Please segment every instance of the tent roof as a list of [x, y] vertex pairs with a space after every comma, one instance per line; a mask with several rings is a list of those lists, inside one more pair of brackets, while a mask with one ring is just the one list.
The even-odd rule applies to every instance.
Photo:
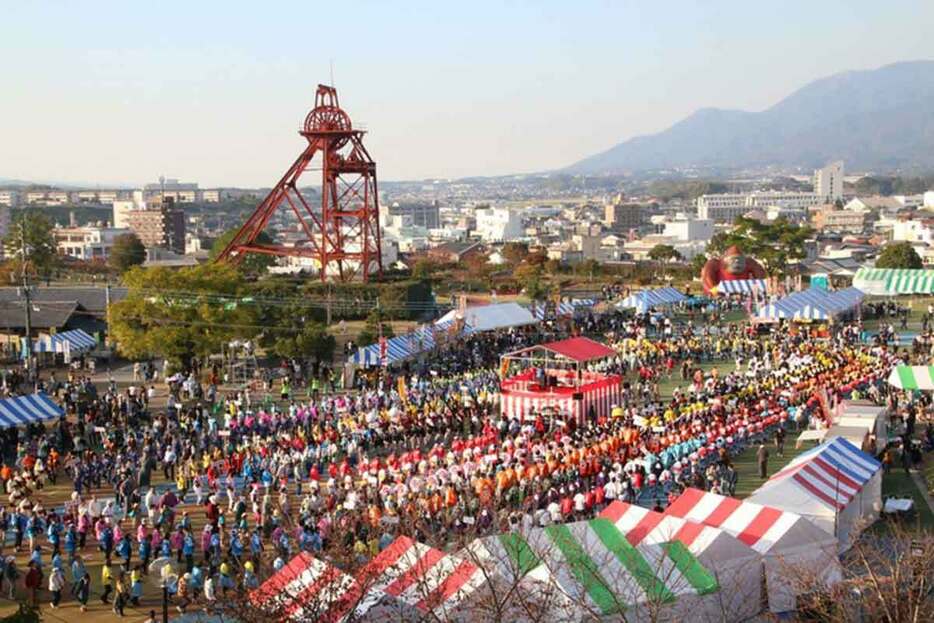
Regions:
[[312, 619], [319, 620], [342, 621], [356, 605], [361, 596], [359, 587], [353, 579], [329, 564], [315, 558], [309, 552], [302, 552], [250, 594], [250, 601], [280, 620], [302, 621]]
[[611, 614], [621, 609], [648, 602], [670, 602], [685, 594], [704, 594], [718, 590], [716, 580], [681, 543], [631, 545], [624, 536], [609, 520], [599, 518], [594, 520], [567, 524], [556, 524], [530, 533], [528, 540], [530, 546], [551, 571], [557, 584], [571, 595], [592, 603], [605, 614]]
[[0, 428], [7, 428], [55, 419], [64, 415], [64, 410], [59, 406], [46, 394], [42, 392], [33, 394], [0, 399]]
[[735, 536], [761, 554], [778, 554], [804, 547], [819, 548], [825, 545], [836, 552], [836, 539], [798, 514], [750, 502], [703, 491], [693, 488], [688, 488], [666, 508], [664, 515], [672, 515], [719, 528]]
[[[842, 510], [882, 466], [879, 462], [843, 437], [834, 437], [824, 443], [799, 455], [782, 470], [774, 475], [749, 498], [753, 500], [765, 500], [762, 494], [773, 489], [793, 487], [804, 491], [821, 504], [835, 510]], [[774, 492], [768, 499], [779, 501], [784, 498]]]
[[543, 344], [540, 347], [560, 355], [578, 362], [586, 362], [592, 360], [616, 355], [616, 352], [611, 348], [603, 344], [584, 337], [577, 337]]
[[924, 390], [929, 391], [934, 390], [934, 366], [918, 366], [898, 365], [893, 368], [888, 379], [888, 383], [893, 386], [901, 389], [914, 390]]
[[357, 575], [358, 582], [369, 589], [388, 594], [407, 606], [416, 608], [422, 612], [436, 611], [443, 620], [443, 613], [451, 610], [485, 583], [485, 574], [473, 563], [445, 553], [405, 536], [400, 536], [366, 565]]
[[611, 520], [632, 545], [643, 543], [663, 543], [673, 541], [679, 541], [693, 554], [707, 566], [715, 570], [727, 565], [748, 564], [750, 559], [758, 559], [759, 555], [747, 545], [725, 531], [681, 518], [652, 511], [643, 507], [616, 500], [600, 513], [599, 517]]
[[487, 331], [505, 328], [534, 324], [538, 322], [529, 310], [514, 302], [470, 307], [463, 313], [464, 322], [474, 331]]

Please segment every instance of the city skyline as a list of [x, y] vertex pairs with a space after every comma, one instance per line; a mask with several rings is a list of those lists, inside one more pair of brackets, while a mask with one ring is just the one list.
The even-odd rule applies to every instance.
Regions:
[[846, 70], [868, 69], [898, 61], [926, 58], [924, 28], [904, 28], [907, 14], [915, 26], [934, 22], [934, 6], [904, 0], [887, 7], [867, 2], [785, 3], [781, 6], [750, 6], [733, 1], [701, 6], [681, 2], [676, 11], [634, 3], [584, 3], [571, 8], [556, 4], [471, 5], [470, 10], [408, 3], [392, 7], [369, 2], [338, 10], [289, 3], [273, 13], [257, 13], [255, 5], [190, 6], [168, 3], [155, 8], [101, 2], [92, 12], [81, 7], [43, 4], [4, 7], [10, 28], [0, 43], [0, 66], [12, 87], [0, 102], [0, 177], [36, 181], [128, 185], [150, 182], [160, 174], [209, 186], [270, 187], [304, 145], [296, 130], [312, 104], [316, 83], [335, 81], [344, 109], [370, 132], [367, 142], [384, 180], [489, 176], [557, 169], [633, 136], [659, 131], [704, 106], [760, 111], [812, 80]]

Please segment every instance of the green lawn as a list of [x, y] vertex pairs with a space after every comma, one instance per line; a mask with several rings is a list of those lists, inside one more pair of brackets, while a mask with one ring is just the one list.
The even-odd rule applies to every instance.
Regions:
[[[736, 497], [744, 498], [750, 495], [767, 480], [759, 478], [755, 447], [750, 446], [740, 455], [732, 458], [737, 471], [738, 477], [736, 489]], [[800, 454], [816, 446], [815, 442], [805, 442], [800, 449], [795, 447], [799, 433], [788, 431], [785, 442], [784, 451], [784, 457], [779, 457], [773, 440], [767, 446], [770, 454], [767, 467], [767, 473], [770, 477], [779, 471]]]

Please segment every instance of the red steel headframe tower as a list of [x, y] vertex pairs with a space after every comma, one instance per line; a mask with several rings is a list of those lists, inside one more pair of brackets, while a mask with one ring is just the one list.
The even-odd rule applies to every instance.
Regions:
[[[333, 276], [341, 281], [349, 281], [359, 276], [364, 281], [382, 273], [382, 264], [377, 191], [376, 165], [363, 145], [364, 130], [353, 129], [350, 118], [339, 106], [336, 90], [332, 86], [318, 85], [314, 108], [307, 116], [299, 133], [307, 139], [308, 145], [219, 256], [217, 261], [240, 262], [248, 253], [313, 258], [317, 260], [322, 282]], [[292, 211], [307, 239], [305, 246], [287, 246], [279, 244], [262, 244], [256, 240], [280, 206]], [[299, 191], [298, 181], [310, 166], [316, 154], [320, 154], [321, 182], [321, 200], [319, 209], [315, 209]]]

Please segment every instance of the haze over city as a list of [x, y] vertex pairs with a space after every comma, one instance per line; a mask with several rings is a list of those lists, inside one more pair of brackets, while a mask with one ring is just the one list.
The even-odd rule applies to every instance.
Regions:
[[840, 72], [929, 57], [934, 5], [924, 1], [896, 0], [891, 2], [675, 3], [469, 3], [280, 3], [258, 11], [256, 3], [4, 3], [0, 66], [7, 85], [0, 100], [0, 178], [80, 184], [141, 184], [162, 173], [210, 186], [269, 186], [303, 144], [296, 130], [312, 104], [316, 84], [335, 80], [344, 107], [356, 122], [372, 130], [367, 142], [385, 180], [508, 174], [559, 169], [634, 136], [660, 131], [704, 106], [761, 111], [812, 80]]

